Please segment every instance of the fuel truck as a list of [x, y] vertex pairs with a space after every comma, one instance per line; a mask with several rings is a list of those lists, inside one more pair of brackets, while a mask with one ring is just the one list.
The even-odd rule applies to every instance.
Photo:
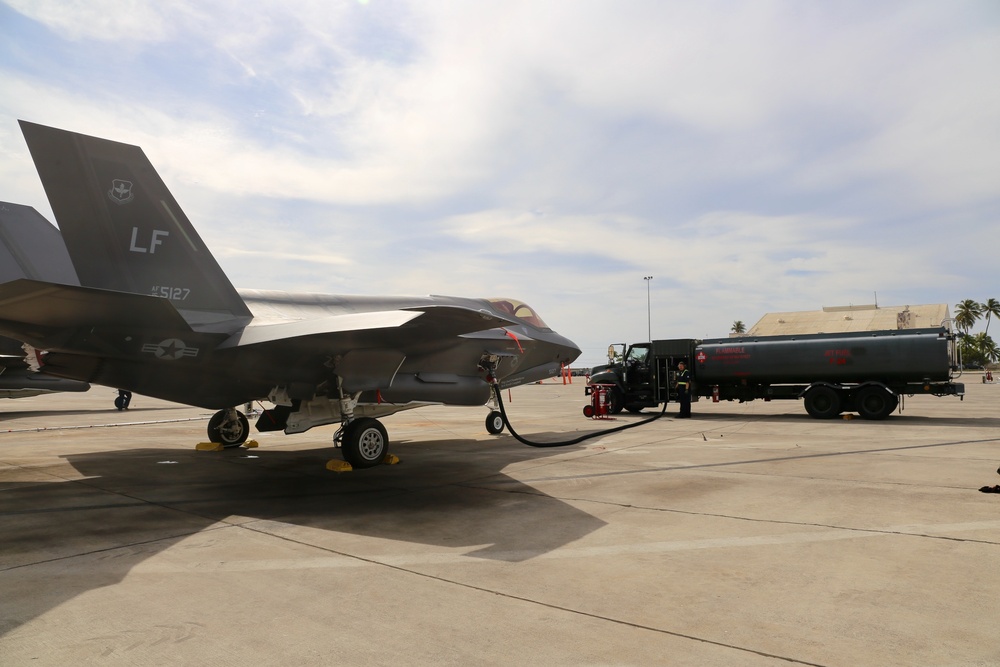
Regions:
[[[608, 412], [617, 413], [624, 409], [634, 413], [676, 399], [675, 375], [678, 363], [685, 362], [692, 379], [692, 400], [707, 398], [730, 401], [801, 399], [808, 414], [816, 419], [831, 419], [848, 412], [857, 412], [863, 419], [884, 420], [899, 406], [901, 397], [919, 394], [964, 397], [964, 384], [952, 382], [960, 368], [954, 334], [944, 326], [936, 328], [905, 329], [828, 334], [788, 335], [709, 339], [672, 339], [621, 345], [621, 361], [593, 368], [590, 384], [607, 386]], [[618, 357], [617, 344], [609, 347], [609, 358]]]

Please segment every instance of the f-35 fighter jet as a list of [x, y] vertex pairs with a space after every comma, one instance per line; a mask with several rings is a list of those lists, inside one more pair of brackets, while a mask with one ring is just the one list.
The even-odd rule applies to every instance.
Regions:
[[[55, 376], [123, 389], [217, 411], [207, 425], [211, 441], [235, 447], [247, 440], [250, 424], [236, 406], [265, 399], [275, 404], [256, 421], [257, 429], [300, 433], [320, 424], [340, 423], [335, 439], [346, 461], [358, 468], [381, 464], [388, 452], [388, 437], [379, 417], [428, 404], [483, 405], [493, 402], [492, 386], [510, 387], [554, 376], [581, 353], [575, 344], [551, 330], [534, 310], [519, 300], [433, 296], [411, 297], [372, 297], [236, 290], [139, 147], [21, 121], [21, 128], [75, 268], [81, 286], [21, 279], [0, 286], [0, 332], [43, 351], [44, 371]], [[490, 432], [499, 432], [504, 424], [493, 403], [486, 424]]]

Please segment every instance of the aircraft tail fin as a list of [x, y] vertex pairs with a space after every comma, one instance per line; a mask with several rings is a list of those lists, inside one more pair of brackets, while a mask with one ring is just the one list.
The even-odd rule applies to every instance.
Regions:
[[79, 285], [72, 262], [59, 231], [33, 207], [0, 201], [0, 284], [21, 278], [26, 278], [70, 285]]
[[190, 325], [205, 329], [232, 330], [250, 319], [250, 312], [140, 147], [26, 122], [19, 121], [27, 144], [82, 286], [168, 298]]

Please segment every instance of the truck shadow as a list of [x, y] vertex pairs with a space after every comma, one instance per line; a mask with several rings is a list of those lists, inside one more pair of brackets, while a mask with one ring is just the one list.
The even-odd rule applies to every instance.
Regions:
[[[949, 426], [973, 428], [987, 428], [1000, 427], [1000, 417], [932, 417], [910, 413], [894, 414], [883, 420], [864, 420], [855, 413], [848, 413], [850, 420], [843, 415], [829, 420], [815, 419], [804, 413], [784, 413], [780, 414], [704, 412], [695, 410], [690, 420], [677, 420], [676, 414], [668, 413], [662, 417], [660, 421], [681, 424], [690, 424], [694, 429], [698, 423], [715, 423], [741, 421], [788, 423], [840, 424], [847, 421], [854, 425], [864, 424], [871, 425]], [[639, 415], [616, 415], [616, 421], [595, 421], [595, 424], [607, 424], [607, 428], [631, 422], [637, 422], [647, 417], [646, 412]]]

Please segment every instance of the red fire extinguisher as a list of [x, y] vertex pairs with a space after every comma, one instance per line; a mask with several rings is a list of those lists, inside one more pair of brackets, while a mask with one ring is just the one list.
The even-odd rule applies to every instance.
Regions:
[[602, 419], [612, 419], [609, 415], [610, 408], [612, 407], [609, 392], [613, 390], [614, 385], [604, 384], [597, 384], [593, 385], [588, 385], [585, 389], [585, 394], [591, 396], [591, 403], [583, 408], [584, 415], [589, 418]]

